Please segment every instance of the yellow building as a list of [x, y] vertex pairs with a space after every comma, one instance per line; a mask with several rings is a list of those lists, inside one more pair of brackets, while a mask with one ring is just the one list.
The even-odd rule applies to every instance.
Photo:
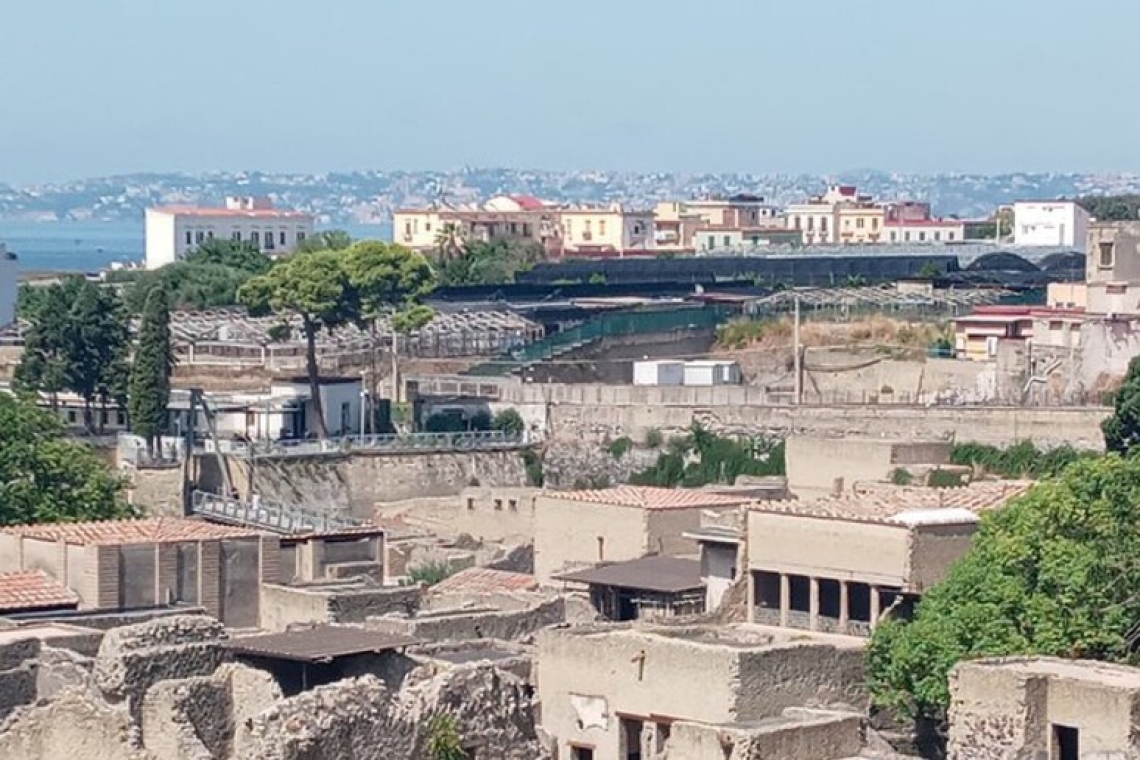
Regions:
[[840, 206], [837, 210], [837, 216], [838, 242], [845, 244], [872, 244], [881, 242], [883, 238], [884, 210], [881, 206], [866, 204]]
[[557, 213], [560, 221], [560, 238], [558, 249], [564, 255], [599, 253], [623, 253], [654, 250], [654, 212], [627, 211], [617, 204], [602, 208], [560, 208]]
[[422, 209], [401, 209], [393, 213], [394, 242], [421, 251], [428, 251], [437, 247], [448, 238], [489, 242], [493, 240], [530, 240], [547, 246], [558, 238], [558, 209], [530, 196], [511, 195], [493, 198], [478, 207], [451, 207], [445, 206]]

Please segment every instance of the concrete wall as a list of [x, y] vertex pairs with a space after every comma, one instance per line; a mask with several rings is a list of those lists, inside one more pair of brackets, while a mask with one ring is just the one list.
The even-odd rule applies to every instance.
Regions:
[[855, 483], [869, 481], [887, 481], [895, 467], [922, 464], [943, 464], [949, 462], [950, 446], [949, 442], [921, 442], [893, 440], [880, 440], [860, 437], [838, 438], [792, 435], [787, 438], [785, 451], [788, 486], [793, 493], [802, 491], [831, 490], [837, 478], [842, 480], [843, 489], [849, 490]]
[[457, 534], [465, 533], [481, 541], [534, 541], [536, 502], [542, 489], [527, 487], [518, 488], [480, 486], [464, 488], [460, 493], [449, 531]]
[[[306, 457], [259, 460], [254, 471], [253, 489], [269, 502], [323, 509], [370, 520], [377, 504], [420, 497], [454, 496], [474, 482], [481, 485], [520, 487], [527, 483], [525, 467], [517, 450], [452, 453], [390, 454], [352, 454], [344, 456]], [[201, 459], [203, 490], [221, 490], [221, 482], [213, 456]], [[234, 458], [230, 463], [234, 485], [244, 497], [249, 490], [250, 476], [246, 461]]]
[[[553, 582], [551, 576], [569, 567], [591, 566], [603, 561], [610, 562], [637, 559], [651, 552], [650, 539], [649, 516], [646, 510], [635, 508], [585, 502], [562, 498], [551, 492], [539, 497], [536, 503], [535, 542], [535, 575], [540, 583], [547, 584]], [[699, 524], [699, 510], [694, 510], [698, 521], [693, 527]]]
[[828, 519], [753, 511], [748, 516], [748, 553], [751, 569], [899, 587], [906, 585], [909, 573], [910, 550], [909, 533], [907, 527], [872, 523]]
[[910, 568], [908, 590], [922, 594], [945, 578], [950, 566], [968, 552], [977, 529], [977, 524], [960, 524], [958, 525], [931, 525], [921, 526], [912, 531], [909, 564]]

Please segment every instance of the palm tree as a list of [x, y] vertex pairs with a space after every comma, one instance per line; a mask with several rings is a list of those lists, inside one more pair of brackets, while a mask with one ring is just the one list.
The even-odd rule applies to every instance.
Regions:
[[444, 224], [437, 234], [435, 239], [436, 249], [440, 260], [445, 262], [460, 258], [465, 251], [465, 243], [460, 225], [452, 222]]

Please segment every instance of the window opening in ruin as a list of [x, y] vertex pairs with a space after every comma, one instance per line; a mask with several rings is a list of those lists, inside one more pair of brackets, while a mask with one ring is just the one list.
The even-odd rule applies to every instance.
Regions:
[[624, 719], [620, 719], [621, 727], [621, 749], [619, 757], [623, 760], [642, 760], [641, 746], [643, 726], [643, 721]]
[[764, 609], [780, 610], [780, 577], [778, 573], [764, 572], [754, 573], [754, 579], [756, 591], [755, 596], [757, 606]]
[[848, 616], [851, 621], [870, 623], [871, 619], [870, 600], [871, 589], [868, 584], [856, 583], [848, 583]]
[[654, 723], [653, 751], [659, 753], [664, 752], [671, 733], [671, 724], [667, 722], [663, 723]]
[[467, 510], [472, 511], [475, 509], [475, 499], [469, 496], [466, 501], [466, 506]]
[[840, 582], [832, 579], [818, 579], [819, 593], [819, 616], [836, 619], [840, 618], [841, 604], [841, 595]]
[[494, 499], [494, 511], [502, 511], [503, 505], [501, 497]]
[[806, 613], [810, 611], [810, 580], [805, 576], [789, 575], [790, 595], [790, 599], [789, 608], [793, 611]]
[[594, 751], [592, 747], [575, 746], [571, 746], [571, 760], [594, 760]]
[[1051, 760], [1079, 760], [1079, 732], [1077, 728], [1054, 724], [1053, 728]]

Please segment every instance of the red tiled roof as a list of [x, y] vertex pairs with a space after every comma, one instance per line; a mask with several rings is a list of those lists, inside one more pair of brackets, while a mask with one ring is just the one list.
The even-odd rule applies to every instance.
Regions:
[[274, 219], [310, 219], [311, 215], [304, 212], [275, 209], [237, 209], [184, 206], [161, 206], [149, 210], [156, 212], [175, 215], [205, 217], [232, 217]]
[[0, 612], [25, 611], [77, 606], [80, 600], [76, 593], [54, 580], [42, 571], [0, 573]]
[[629, 486], [620, 486], [606, 489], [569, 491], [552, 494], [558, 498], [616, 506], [631, 507], [653, 510], [719, 508], [738, 506], [752, 501], [749, 497], [737, 496], [692, 489], [672, 489], [653, 487]]
[[240, 527], [222, 525], [182, 518], [150, 518], [134, 520], [115, 520], [72, 523], [47, 523], [5, 527], [2, 532], [45, 541], [61, 541], [75, 545], [111, 545], [141, 543], [160, 543], [252, 537], [262, 535], [261, 531]]
[[524, 210], [539, 210], [544, 208], [544, 204], [538, 199], [533, 196], [527, 195], [511, 195], [507, 196], [521, 207]]
[[527, 591], [537, 588], [537, 581], [533, 575], [478, 567], [474, 567], [459, 571], [431, 588], [432, 593], [483, 593]]

